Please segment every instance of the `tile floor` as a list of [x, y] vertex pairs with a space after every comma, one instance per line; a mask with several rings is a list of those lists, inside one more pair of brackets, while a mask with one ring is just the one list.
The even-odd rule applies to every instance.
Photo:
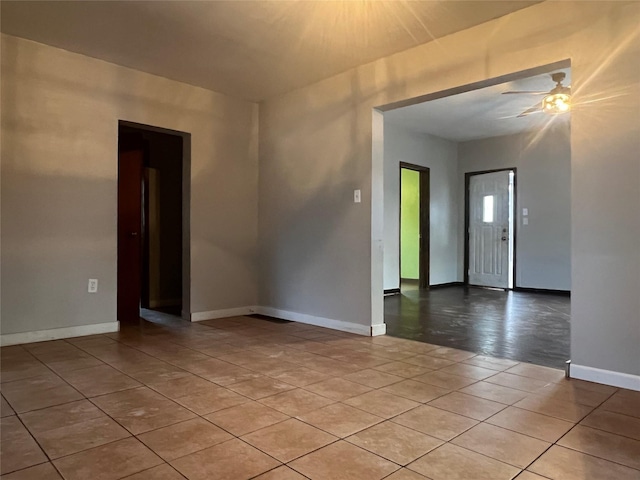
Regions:
[[300, 479], [329, 480], [441, 480], [640, 479], [640, 393], [576, 380], [566, 381], [561, 371], [392, 337], [367, 338], [296, 323], [277, 323], [248, 316], [194, 323], [163, 324], [146, 322], [118, 333], [1, 348], [1, 478], [8, 480], [108, 480], [126, 478], [132, 480]]

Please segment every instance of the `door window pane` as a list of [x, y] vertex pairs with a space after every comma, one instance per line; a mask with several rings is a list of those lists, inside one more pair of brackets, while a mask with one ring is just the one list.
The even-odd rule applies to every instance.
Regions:
[[488, 223], [493, 223], [494, 219], [494, 195], [483, 196], [483, 222]]

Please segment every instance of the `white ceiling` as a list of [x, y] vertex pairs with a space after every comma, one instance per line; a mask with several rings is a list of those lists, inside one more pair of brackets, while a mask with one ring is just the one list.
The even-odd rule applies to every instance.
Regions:
[[[556, 85], [549, 74], [542, 74], [421, 103], [384, 112], [384, 121], [419, 132], [427, 133], [454, 141], [465, 141], [539, 130], [551, 123], [555, 125], [569, 122], [570, 114], [566, 114], [550, 116], [543, 113], [538, 113], [516, 118], [520, 113], [540, 102], [544, 96], [538, 95], [503, 95], [502, 92], [517, 90], [549, 91]], [[553, 70], [565, 72], [566, 77], [562, 84], [568, 87], [571, 83], [571, 74], [569, 68]]]
[[368, 1], [360, 0], [234, 1], [4, 1], [0, 2], [2, 31], [8, 33], [158, 75], [250, 100], [261, 100], [307, 85], [362, 64], [496, 18], [533, 4], [538, 1], [484, 0], [458, 1], [412, 0]]

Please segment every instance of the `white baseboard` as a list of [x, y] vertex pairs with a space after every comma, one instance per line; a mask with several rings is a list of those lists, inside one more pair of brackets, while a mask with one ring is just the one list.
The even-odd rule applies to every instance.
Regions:
[[385, 335], [386, 333], [386, 324], [382, 323], [383, 324], [372, 325], [371, 328], [371, 336], [376, 336]]
[[269, 307], [257, 306], [257, 313], [283, 319], [337, 330], [352, 333], [369, 336], [371, 335], [371, 326], [359, 324], [305, 314], [299, 313]]
[[574, 378], [632, 390], [640, 391], [640, 376], [595, 368], [581, 365], [571, 364], [570, 369], [570, 377]]
[[247, 306], [241, 307], [234, 308], [191, 313], [190, 318], [191, 322], [197, 322], [207, 320], [246, 315], [257, 313], [257, 307], [253, 306]]
[[67, 327], [45, 330], [0, 335], [0, 346], [5, 346], [30, 343], [68, 338], [107, 333], [119, 332], [119, 322], [112, 322], [96, 324]]

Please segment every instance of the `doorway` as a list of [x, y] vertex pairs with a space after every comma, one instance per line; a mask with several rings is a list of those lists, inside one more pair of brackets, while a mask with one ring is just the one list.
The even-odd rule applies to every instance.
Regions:
[[189, 297], [184, 274], [188, 269], [188, 224], [185, 220], [188, 215], [188, 184], [188, 151], [190, 142], [187, 134], [144, 125], [120, 122], [119, 127], [118, 162], [118, 261], [117, 284], [117, 313], [119, 322], [136, 323], [140, 320], [142, 308], [146, 312], [153, 310], [181, 317], [185, 309], [184, 299]]
[[506, 289], [513, 289], [515, 258], [514, 254], [516, 229], [514, 224], [516, 191], [516, 168], [479, 172], [474, 172], [465, 174], [465, 267], [465, 276], [464, 283], [468, 285]]
[[429, 287], [429, 266], [430, 218], [429, 207], [430, 169], [426, 167], [400, 162], [400, 230], [400, 248], [399, 257], [400, 289], [412, 288], [425, 289]]

